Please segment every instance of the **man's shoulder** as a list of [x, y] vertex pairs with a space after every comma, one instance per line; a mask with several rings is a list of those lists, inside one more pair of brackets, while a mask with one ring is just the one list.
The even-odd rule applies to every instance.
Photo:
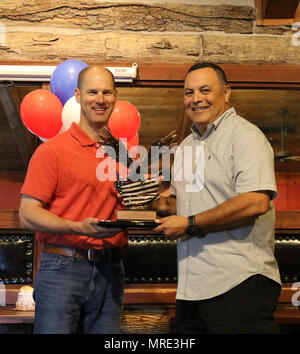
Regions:
[[68, 132], [64, 132], [44, 142], [38, 146], [34, 153], [35, 157], [42, 158], [48, 158], [51, 156], [56, 157], [54, 156], [58, 157], [60, 156], [62, 151], [65, 151], [70, 142], [70, 138], [69, 134], [66, 133]]
[[46, 142], [44, 144], [50, 148], [54, 149], [61, 148], [65, 146], [69, 143], [70, 143], [72, 139], [71, 134], [67, 131], [66, 131], [57, 135]]
[[236, 113], [227, 118], [226, 122], [222, 128], [223, 140], [225, 140], [224, 133], [228, 139], [225, 141], [231, 142], [230, 145], [235, 145], [239, 147], [244, 146], [246, 142], [250, 146], [264, 146], [269, 141], [264, 133], [258, 126]]
[[240, 115], [234, 110], [227, 118], [225, 121], [226, 122], [229, 124], [233, 124], [238, 127], [251, 128], [257, 128], [255, 125], [245, 118]]
[[228, 119], [224, 120], [224, 122], [229, 128], [230, 126], [230, 131], [235, 135], [241, 135], [244, 133], [251, 132], [249, 131], [255, 132], [259, 134], [262, 134], [262, 132], [258, 126], [251, 122], [234, 111], [235, 112], [226, 118]]

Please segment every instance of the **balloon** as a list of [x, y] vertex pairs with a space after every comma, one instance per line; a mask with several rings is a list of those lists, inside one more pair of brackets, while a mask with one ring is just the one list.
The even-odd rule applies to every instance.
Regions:
[[55, 94], [59, 98], [63, 105], [67, 102], [68, 99], [74, 96], [74, 91], [77, 86], [78, 80], [78, 76], [81, 70], [89, 66], [83, 62], [79, 60], [75, 60], [71, 59], [72, 60], [67, 60], [58, 65], [53, 72], [51, 78], [50, 82], [50, 86], [51, 92]]
[[136, 154], [136, 150], [135, 147], [138, 146], [139, 142], [139, 137], [137, 132], [129, 141], [127, 138], [120, 138], [121, 141], [125, 144], [126, 142], [127, 150], [129, 151], [134, 155]]
[[134, 136], [138, 131], [140, 127], [140, 116], [138, 111], [136, 107], [130, 103], [126, 101], [117, 101], [115, 105], [114, 109], [109, 119], [108, 127], [113, 135], [122, 138], [126, 138], [129, 140], [134, 137]]
[[79, 123], [80, 119], [80, 104], [76, 102], [75, 96], [73, 96], [66, 102], [63, 108], [62, 113], [62, 127], [61, 132], [65, 131], [69, 129], [73, 122], [78, 123]]
[[139, 137], [137, 132], [131, 139], [127, 141], [127, 148], [129, 153], [134, 157], [138, 158], [137, 153], [137, 147], [139, 144]]
[[128, 151], [131, 147], [136, 146], [139, 144], [139, 137], [137, 132], [129, 141], [127, 138], [120, 138], [124, 144], [126, 141], [127, 145]]
[[63, 107], [60, 101], [54, 94], [47, 90], [43, 89], [39, 89], [32, 91], [25, 96], [21, 103], [20, 110], [20, 114], [23, 122], [27, 129], [37, 136], [48, 139], [53, 137], [58, 134], [62, 126], [62, 122], [61, 115]]
[[137, 132], [127, 143], [129, 148], [134, 147], [132, 146], [137, 146], [139, 143], [139, 136]]

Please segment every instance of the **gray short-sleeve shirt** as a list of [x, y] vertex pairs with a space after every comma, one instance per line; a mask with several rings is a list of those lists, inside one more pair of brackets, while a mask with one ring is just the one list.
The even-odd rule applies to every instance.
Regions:
[[[235, 109], [231, 108], [208, 127], [206, 131], [200, 136], [196, 129], [181, 143], [176, 152], [173, 167], [171, 191], [176, 196], [177, 206], [177, 214], [184, 216], [194, 215], [213, 208], [226, 201], [242, 193], [263, 190], [271, 191], [274, 199], [276, 195], [276, 187], [273, 150], [262, 132], [254, 125], [236, 114]], [[250, 276], [256, 274], [262, 274], [280, 283], [280, 277], [277, 263], [274, 256], [274, 240], [275, 211], [271, 200], [269, 211], [256, 219], [255, 223], [251, 225], [234, 229], [210, 233], [204, 238], [191, 238], [185, 241], [178, 241], [178, 278], [177, 299], [198, 300], [214, 297], [229, 290]]]

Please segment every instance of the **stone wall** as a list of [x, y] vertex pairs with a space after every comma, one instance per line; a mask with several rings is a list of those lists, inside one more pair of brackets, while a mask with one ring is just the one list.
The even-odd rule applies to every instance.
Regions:
[[208, 60], [221, 63], [300, 64], [300, 46], [292, 45], [292, 36], [296, 33], [289, 27], [256, 27], [254, 1], [250, 0], [206, 0], [188, 1], [168, 0], [163, 2], [158, 0], [140, 1], [129, 0], [125, 1], [73, 0], [2, 0], [0, 4], [0, 22], [2, 30], [0, 41], [0, 63], [19, 62], [59, 62], [63, 60], [75, 58], [89, 63], [98, 62], [136, 62], [151, 63], [155, 62], [188, 63], [200, 60]]

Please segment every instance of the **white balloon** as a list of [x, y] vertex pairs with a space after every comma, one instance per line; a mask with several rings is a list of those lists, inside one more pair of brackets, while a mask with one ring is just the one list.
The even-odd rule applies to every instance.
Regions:
[[62, 113], [62, 127], [59, 133], [63, 132], [69, 129], [73, 122], [78, 123], [79, 123], [80, 119], [80, 104], [76, 102], [75, 96], [73, 96], [66, 102], [63, 108]]

